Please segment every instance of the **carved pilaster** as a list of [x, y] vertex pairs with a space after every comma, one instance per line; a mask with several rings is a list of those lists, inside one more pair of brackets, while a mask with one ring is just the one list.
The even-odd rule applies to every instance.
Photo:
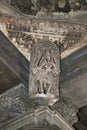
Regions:
[[29, 92], [30, 98], [34, 99], [34, 100], [37, 104], [39, 104], [37, 103], [42, 104], [42, 102], [47, 103], [51, 105], [56, 101], [59, 99], [59, 81], [60, 65], [60, 56], [58, 47], [53, 43], [52, 43], [48, 41], [39, 41], [39, 42], [34, 44], [31, 51], [31, 57], [30, 70], [29, 87]]

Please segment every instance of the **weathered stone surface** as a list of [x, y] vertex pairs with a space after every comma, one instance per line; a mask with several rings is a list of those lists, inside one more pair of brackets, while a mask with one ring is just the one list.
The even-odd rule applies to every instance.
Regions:
[[[87, 37], [87, 33], [86, 26], [87, 28], [86, 22], [86, 18], [84, 22], [79, 21], [85, 18], [80, 19], [80, 20], [76, 19], [78, 15], [79, 18], [80, 17], [78, 13], [73, 16], [72, 16], [73, 14], [72, 13], [68, 15], [62, 14], [59, 16], [59, 14], [53, 15], [49, 17], [45, 18], [28, 16], [29, 17], [24, 17], [16, 18], [18, 17], [1, 16], [0, 18], [0, 22], [5, 24], [4, 26], [6, 27], [9, 39], [13, 42], [16, 47], [26, 56], [28, 60], [30, 59], [29, 56], [31, 48], [33, 44], [34, 43], [39, 40], [49, 40], [53, 42], [56, 42], [60, 48], [61, 53], [68, 49], [68, 51], [70, 51], [69, 49], [75, 47], [82, 46], [87, 40], [86, 35]], [[62, 15], [62, 16], [65, 19], [60, 18], [60, 19], [58, 18]], [[82, 15], [80, 12], [81, 16], [83, 16], [83, 12]], [[66, 55], [66, 53], [63, 54]]]
[[78, 111], [78, 107], [74, 104], [73, 103], [71, 99], [69, 98], [71, 97], [67, 97], [67, 95], [63, 89], [61, 89], [60, 92], [60, 96], [59, 101], [55, 103], [52, 107], [52, 110], [55, 110], [59, 112], [67, 121], [68, 122], [73, 125], [75, 123], [78, 121], [77, 113]]
[[[29, 77], [29, 63], [25, 58], [17, 49], [4, 34], [0, 31], [0, 67], [1, 65], [0, 70], [1, 70], [0, 77], [1, 75], [0, 79], [2, 79], [3, 78], [3, 80], [0, 80], [1, 81], [0, 83], [0, 87], [4, 86], [3, 87], [3, 91], [5, 91], [5, 87], [7, 89], [12, 87], [16, 85], [20, 82], [24, 83], [26, 87], [27, 85], [28, 87]], [[4, 76], [5, 75], [5, 78], [2, 77], [4, 77]], [[6, 76], [5, 74], [6, 73]]]
[[0, 14], [6, 15], [15, 16], [15, 15], [19, 17], [21, 15], [23, 15], [20, 11], [11, 6], [6, 2], [4, 1], [6, 0], [1, 1], [3, 0], [0, 0]]
[[3, 0], [5, 1], [12, 5], [13, 6], [17, 9], [21, 10], [22, 12], [28, 14], [33, 15], [37, 15], [35, 14], [39, 11], [43, 11], [42, 10], [45, 12], [49, 12], [50, 13], [55, 12], [59, 13], [57, 12], [70, 12], [71, 10], [71, 9], [75, 11], [80, 10], [85, 10], [86, 12], [87, 8], [86, 10], [87, 6], [87, 1], [85, 0], [73, 0], [75, 1], [71, 0], [51, 0], [53, 1], [47, 0], [42, 1], [44, 0], [24, 0], [26, 1], [20, 0], [22, 1], [18, 0]]
[[[10, 68], [8, 68], [0, 59], [0, 94], [1, 94], [7, 90], [13, 87], [18, 84], [19, 84], [20, 80], [18, 76], [13, 72], [12, 72]], [[0, 48], [0, 50], [1, 50], [1, 49]]]
[[43, 108], [38, 108], [27, 111], [26, 113], [22, 115], [17, 118], [13, 118], [15, 119], [9, 121], [5, 123], [4, 122], [2, 126], [0, 126], [0, 130], [22, 130], [26, 129], [26, 130], [30, 129], [29, 130], [33, 128], [34, 130], [34, 128], [38, 128], [38, 127], [43, 129], [44, 128], [46, 130], [46, 129], [50, 129], [52, 128], [53, 130], [57, 129], [56, 130], [60, 129], [58, 130], [74, 130], [74, 128], [61, 116], [58, 112], [50, 110], [48, 107], [41, 107]]
[[79, 118], [78, 122], [74, 124], [74, 127], [79, 130], [81, 129], [82, 130], [86, 130], [87, 128], [87, 105], [82, 107], [81, 107], [78, 112], [78, 118]]
[[[80, 12], [75, 14], [75, 16], [73, 12], [69, 13], [69, 15], [62, 14], [51, 14], [50, 16], [46, 16], [47, 14], [44, 15], [49, 18], [40, 18], [34, 17], [34, 18], [29, 16], [29, 17], [16, 18], [12, 17], [1, 17], [1, 22], [5, 21], [3, 25], [1, 24], [1, 28], [3, 27], [2, 26], [5, 27], [5, 31], [9, 37], [19, 49], [20, 47], [22, 51], [22, 53], [26, 52], [27, 53], [27, 57], [29, 57], [28, 53], [30, 53], [31, 47], [35, 42], [41, 39], [49, 40], [55, 43], [57, 43], [60, 48], [61, 52], [64, 52], [65, 49], [76, 47], [78, 44], [82, 46], [83, 44], [87, 45], [87, 37], [86, 39], [87, 33], [87, 26], [86, 21], [87, 21], [86, 17], [87, 12], [84, 12], [84, 16], [82, 12]], [[62, 97], [63, 96], [59, 96], [61, 97], [58, 103], [53, 106], [54, 110], [58, 110], [61, 114], [63, 116], [67, 119], [68, 122], [72, 124], [77, 121], [77, 118], [76, 113], [78, 109], [68, 97], [72, 97], [74, 100], [80, 106], [85, 104], [87, 100], [86, 91], [85, 83], [86, 81], [87, 74], [82, 75], [74, 80], [69, 82], [63, 86], [64, 92], [68, 92], [68, 95], [66, 94]], [[7, 118], [13, 118], [13, 121], [16, 116], [18, 116], [17, 117], [26, 112], [24, 105], [25, 104], [24, 102], [25, 100], [20, 101], [22, 100], [15, 98], [14, 100], [8, 96], [5, 100], [1, 100], [4, 102], [1, 105], [1, 118], [2, 122], [6, 121], [7, 123]], [[84, 57], [82, 61], [82, 63], [80, 60], [76, 60], [76, 62], [77, 66], [73, 66], [73, 63], [71, 63], [74, 60], [69, 58], [68, 60], [73, 60], [67, 64], [71, 66], [72, 67], [67, 66], [66, 68], [67, 63], [65, 63], [65, 68], [63, 68], [64, 75], [63, 80], [61, 80], [62, 84], [66, 83], [62, 81], [66, 80], [66, 82], [69, 80], [77, 74], [83, 74], [86, 70], [87, 72], [86, 61], [86, 57]], [[19, 70], [17, 74], [22, 75], [22, 79], [21, 81], [25, 80], [26, 75], [24, 70], [21, 74]], [[86, 56], [86, 50], [76, 57], [74, 57], [74, 59], [78, 59], [77, 57], [82, 56], [80, 55]], [[9, 51], [7, 51], [8, 49], [2, 47], [0, 51], [2, 55], [2, 48], [6, 51], [5, 56], [7, 55]], [[73, 90], [75, 96], [73, 98], [72, 95], [72, 91]], [[71, 88], [71, 84], [73, 88], [72, 90], [66, 88]], [[8, 74], [12, 77], [13, 73]], [[77, 95], [76, 88], [74, 87], [77, 87], [78, 91]], [[29, 68], [25, 69], [29, 72]], [[16, 128], [12, 126], [12, 130]], [[80, 100], [81, 97], [85, 99]], [[5, 111], [3, 114], [3, 107]], [[8, 113], [10, 109], [10, 114], [7, 114]], [[9, 130], [10, 127], [6, 126]], [[79, 81], [78, 86], [77, 84], [78, 80]], [[73, 85], [75, 85], [77, 86], [73, 87]], [[79, 94], [82, 92], [81, 96]], [[19, 114], [19, 110], [20, 112], [22, 114]], [[1, 73], [3, 72], [0, 69]], [[11, 109], [10, 105], [11, 106], [13, 107]], [[19, 58], [17, 59], [21, 59], [21, 57]], [[8, 63], [6, 59], [5, 59], [7, 63]], [[13, 106], [17, 106], [16, 108]], [[67, 95], [67, 98], [65, 98], [66, 96]], [[84, 86], [85, 89], [83, 89]], [[23, 106], [23, 108], [20, 107]], [[52, 20], [55, 19], [57, 20]], [[74, 68], [77, 67], [76, 69]], [[7, 69], [6, 70], [8, 73]], [[28, 105], [27, 103], [26, 106]], [[34, 105], [33, 108], [35, 107]], [[5, 113], [5, 118], [4, 116]], [[21, 121], [20, 124], [22, 123]]]
[[66, 58], [61, 61], [61, 67], [60, 82], [60, 88], [63, 88], [69, 98], [70, 97], [72, 99], [73, 103], [77, 105], [78, 107], [79, 108], [85, 106], [87, 103], [87, 88], [86, 84], [87, 80], [87, 46], [85, 46], [83, 47], [77, 51], [76, 51], [70, 55], [66, 57]]
[[5, 122], [6, 122], [11, 119], [16, 117], [24, 113], [26, 113], [24, 112], [28, 109], [26, 108], [29, 108], [28, 92], [28, 91], [24, 85], [22, 84], [20, 84], [18, 85], [2, 94], [1, 96], [0, 94], [0, 125], [1, 125]]
[[[43, 98], [43, 100], [48, 98], [49, 105], [50, 104], [52, 103], [50, 102], [54, 102], [59, 99], [59, 82], [60, 66], [60, 59], [59, 48], [55, 45], [57, 44], [54, 44], [49, 41], [38, 41], [38, 42], [34, 44], [31, 51], [30, 68], [29, 85], [29, 92], [30, 98], [36, 98], [35, 100], [37, 100], [37, 98]], [[37, 101], [36, 101], [36, 102], [40, 103]]]
[[[28, 128], [31, 129], [33, 128], [33, 130], [35, 125], [35, 128], [38, 128], [38, 126], [42, 128], [49, 129], [55, 129], [55, 130], [59, 128], [62, 130], [75, 130], [71, 127], [70, 123], [72, 124], [77, 121], [76, 112], [77, 112], [77, 108], [72, 104], [70, 99], [66, 97], [66, 95], [60, 92], [62, 94], [60, 94], [61, 96], [59, 101], [58, 104], [51, 107], [50, 108], [46, 107], [35, 106], [31, 101], [28, 96], [28, 89], [22, 84], [20, 84], [16, 86], [10, 90], [9, 90], [0, 96], [0, 130], [16, 130], [20, 128], [20, 130], [25, 129], [25, 128], [28, 129]], [[27, 125], [29, 126], [26, 126]]]

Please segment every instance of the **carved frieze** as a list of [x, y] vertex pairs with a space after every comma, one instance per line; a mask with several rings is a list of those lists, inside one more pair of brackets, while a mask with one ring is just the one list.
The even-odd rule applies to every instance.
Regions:
[[0, 17], [0, 23], [4, 23], [7, 30], [8, 36], [9, 38], [20, 51], [30, 60], [29, 55], [32, 45], [39, 40], [49, 40], [53, 42], [57, 42], [60, 48], [60, 51], [63, 52], [64, 50], [74, 46], [78, 44], [82, 44], [87, 41], [85, 38], [87, 35], [87, 26], [84, 22], [84, 24], [73, 22], [58, 21], [47, 19], [42, 19], [38, 18], [38, 20], [35, 16], [35, 18], [31, 17], [27, 18], [20, 17], [20, 19], [16, 17], [7, 17], [4, 16]]

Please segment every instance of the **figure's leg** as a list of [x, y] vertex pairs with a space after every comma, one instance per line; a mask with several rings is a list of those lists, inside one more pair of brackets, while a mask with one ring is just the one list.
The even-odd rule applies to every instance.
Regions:
[[41, 79], [40, 84], [40, 89], [41, 93], [44, 93], [43, 87], [43, 83], [44, 83]]
[[43, 91], [44, 89], [44, 94], [48, 93], [47, 92], [47, 87], [46, 82], [44, 82]]
[[52, 84], [48, 83], [48, 93], [50, 93], [51, 85]]
[[50, 93], [50, 84], [48, 82], [44, 82], [44, 86], [43, 91], [44, 89], [44, 94]]

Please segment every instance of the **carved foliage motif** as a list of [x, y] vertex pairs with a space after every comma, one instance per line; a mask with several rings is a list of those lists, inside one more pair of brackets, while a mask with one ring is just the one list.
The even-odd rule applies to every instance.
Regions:
[[[84, 22], [84, 24], [74, 23], [67, 21], [69, 22], [60, 21], [62, 22], [58, 21], [57, 22], [52, 20], [51, 22], [47, 19], [48, 20], [43, 20], [43, 21], [39, 19], [30, 19], [32, 18], [27, 19], [23, 17], [19, 19], [18, 18], [10, 17], [6, 17], [2, 16], [1, 18], [0, 16], [0, 22], [1, 24], [4, 23], [3, 27], [0, 27], [1, 29], [5, 27], [5, 31], [3, 30], [5, 34], [7, 32], [9, 38], [26, 57], [26, 58], [30, 60], [29, 58], [29, 54], [32, 46], [38, 39], [43, 40], [49, 40], [53, 42], [57, 41], [59, 43], [60, 49], [61, 52], [70, 47], [72, 47], [77, 44], [83, 44], [87, 39], [85, 39], [85, 38], [87, 34], [87, 26]], [[57, 17], [55, 16], [56, 20], [58, 16]]]

